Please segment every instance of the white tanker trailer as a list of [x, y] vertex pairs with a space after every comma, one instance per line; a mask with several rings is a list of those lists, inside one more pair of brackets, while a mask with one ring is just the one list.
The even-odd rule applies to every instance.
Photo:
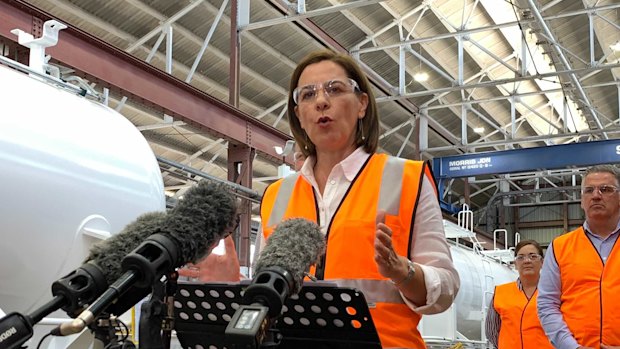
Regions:
[[[444, 220], [446, 235], [449, 239], [452, 258], [460, 278], [460, 289], [454, 303], [450, 309], [440, 314], [423, 316], [420, 326], [421, 333], [429, 348], [451, 348], [457, 343], [462, 343], [471, 348], [487, 348], [487, 341], [484, 332], [484, 323], [491, 298], [496, 285], [515, 281], [518, 275], [505, 261], [512, 259], [512, 250], [483, 251], [476, 238], [474, 233], [451, 222]], [[473, 244], [474, 248], [470, 248], [459, 242], [465, 240]], [[489, 254], [502, 257], [498, 258], [489, 257]]]
[[[9, 60], [3, 59], [0, 65], [0, 192], [3, 196], [0, 212], [0, 315], [15, 311], [25, 315], [52, 299], [51, 288], [52, 283], [81, 265], [87, 255], [91, 245], [116, 233], [142, 213], [165, 210], [165, 198], [161, 173], [156, 159], [147, 142], [137, 129], [122, 115], [103, 105], [71, 92], [65, 88], [43, 82], [44, 78], [30, 76], [6, 65]], [[36, 330], [31, 348], [38, 343]], [[67, 317], [59, 311], [50, 316]]]

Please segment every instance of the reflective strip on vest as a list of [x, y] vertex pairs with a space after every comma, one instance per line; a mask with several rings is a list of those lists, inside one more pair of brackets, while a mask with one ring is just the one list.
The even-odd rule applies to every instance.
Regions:
[[268, 226], [273, 226], [281, 222], [284, 215], [288, 206], [289, 199], [293, 191], [296, 182], [299, 177], [298, 173], [290, 175], [284, 178], [280, 187], [274, 204], [272, 210], [270, 217], [268, 221]]
[[401, 190], [396, 190], [394, 185], [402, 183], [404, 172], [405, 161], [406, 160], [390, 156], [387, 160], [383, 171], [378, 204], [379, 209], [385, 210], [387, 214], [397, 216], [399, 212], [401, 194]]
[[387, 280], [356, 279], [330, 279], [329, 282], [336, 282], [341, 287], [356, 288], [354, 289], [362, 290], [365, 298], [368, 303], [377, 303], [381, 302], [384, 303], [405, 304], [397, 288], [392, 283]]

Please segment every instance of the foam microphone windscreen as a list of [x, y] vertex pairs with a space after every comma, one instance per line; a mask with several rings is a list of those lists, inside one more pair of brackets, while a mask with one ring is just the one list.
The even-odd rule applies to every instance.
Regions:
[[174, 208], [168, 212], [168, 216], [159, 232], [175, 240], [179, 247], [180, 259], [183, 263], [196, 262], [208, 254], [219, 240], [231, 233], [236, 221], [236, 201], [228, 186], [208, 181], [201, 181], [195, 186], [188, 190]]
[[86, 261], [96, 264], [102, 271], [109, 286], [122, 275], [121, 264], [121, 260], [138, 246], [151, 235], [157, 232], [162, 226], [166, 218], [166, 212], [151, 212], [140, 215], [137, 219], [130, 223], [120, 232], [103, 241], [92, 246]]
[[279, 224], [266, 241], [266, 245], [262, 251], [255, 265], [255, 275], [264, 270], [271, 267], [280, 267], [292, 274], [295, 283], [293, 293], [299, 292], [303, 279], [305, 273], [309, 271], [311, 265], [317, 263], [325, 252], [326, 246], [325, 239], [317, 224], [306, 219], [300, 218], [295, 218], [286, 220]]

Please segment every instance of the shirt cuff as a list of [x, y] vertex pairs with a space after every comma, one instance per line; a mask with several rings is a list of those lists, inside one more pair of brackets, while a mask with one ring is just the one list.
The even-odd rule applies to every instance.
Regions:
[[441, 281], [439, 275], [435, 269], [427, 266], [416, 263], [422, 270], [424, 274], [424, 278], [426, 289], [427, 294], [426, 299], [426, 304], [421, 306], [417, 306], [403, 295], [401, 294], [406, 304], [414, 311], [418, 313], [423, 314], [427, 311], [431, 311], [433, 307], [438, 300], [440, 296], [441, 292]]

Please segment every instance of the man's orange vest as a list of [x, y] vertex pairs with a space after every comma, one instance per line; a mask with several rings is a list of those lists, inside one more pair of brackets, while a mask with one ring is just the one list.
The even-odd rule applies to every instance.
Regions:
[[495, 288], [494, 301], [493, 306], [500, 316], [501, 320], [501, 327], [499, 332], [498, 349], [524, 349], [528, 348], [535, 349], [539, 348], [544, 349], [554, 349], [546, 336], [543, 330], [537, 315], [537, 308], [536, 304], [537, 290], [529, 300], [523, 291], [519, 289], [516, 281], [507, 284], [499, 285]]
[[581, 226], [574, 231], [556, 238], [553, 242], [553, 252], [559, 268], [561, 280], [561, 304], [560, 308], [565, 322], [578, 343], [582, 346], [599, 348], [601, 343], [613, 346], [620, 346], [620, 303], [619, 299], [620, 291], [620, 256], [616, 257], [619, 249], [616, 242], [604, 265], [600, 256]]
[[[403, 301], [398, 289], [379, 273], [374, 258], [374, 243], [376, 228], [375, 218], [378, 209], [386, 210], [386, 224], [393, 230], [392, 241], [397, 255], [409, 256], [411, 236], [418, 195], [424, 175], [430, 176], [430, 172], [423, 162], [400, 159], [382, 154], [375, 154], [370, 156], [354, 180], [333, 217], [327, 231], [327, 251], [322, 263], [323, 268], [318, 268], [317, 277], [335, 281], [341, 286], [353, 287], [362, 291], [371, 307], [372, 318], [379, 335], [383, 347], [414, 348], [426, 348], [417, 327], [421, 316], [410, 309]], [[261, 205], [264, 239], [270, 235], [281, 220], [289, 218], [303, 217], [318, 223], [317, 205], [312, 186], [298, 174], [276, 182], [266, 189]]]

